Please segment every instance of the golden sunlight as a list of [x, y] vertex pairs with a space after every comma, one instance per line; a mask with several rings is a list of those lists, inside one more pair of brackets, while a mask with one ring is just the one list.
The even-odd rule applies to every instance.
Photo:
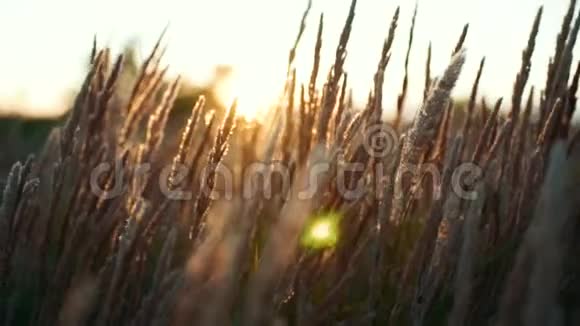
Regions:
[[216, 88], [218, 99], [223, 106], [230, 106], [237, 98], [237, 114], [247, 120], [261, 120], [266, 114], [269, 108], [276, 104], [283, 89], [283, 80], [266, 70], [253, 70], [248, 68], [236, 66], [233, 73]]

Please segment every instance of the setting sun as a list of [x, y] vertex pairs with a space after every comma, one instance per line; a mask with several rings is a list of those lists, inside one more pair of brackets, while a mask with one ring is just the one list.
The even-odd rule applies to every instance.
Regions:
[[230, 106], [237, 99], [237, 111], [238, 115], [248, 120], [260, 120], [270, 107], [275, 104], [280, 94], [283, 85], [283, 81], [275, 76], [265, 76], [261, 78], [256, 76], [263, 75], [267, 75], [267, 71], [256, 71], [252, 72], [242, 69], [238, 68], [219, 85], [216, 90], [219, 101], [225, 106]]
[[[160, 7], [153, 2], [130, 0], [121, 3], [105, 0], [92, 13], [91, 17], [83, 17], [84, 7], [71, 0], [59, 0], [47, 4], [39, 0], [30, 11], [28, 2], [14, 2], [0, 13], [2, 30], [19, 30], [18, 34], [3, 34], [3, 43], [7, 49], [0, 64], [0, 110], [15, 109], [27, 114], [46, 115], [62, 113], [67, 107], [62, 105], [68, 94], [76, 92], [76, 85], [82, 78], [92, 37], [97, 34], [100, 46], [105, 44], [117, 52], [131, 39], [137, 39], [140, 52], [147, 53], [157, 39], [161, 30], [170, 23], [166, 36], [167, 51], [164, 59], [175, 75], [181, 74], [193, 82], [201, 84], [210, 77], [215, 65], [230, 65], [237, 71], [229, 85], [217, 93], [224, 106], [239, 96], [239, 114], [250, 119], [259, 118], [262, 111], [276, 101], [283, 87], [289, 50], [295, 40], [302, 14], [308, 1], [223, 0], [205, 1], [197, 0], [184, 2], [171, 0]], [[481, 56], [487, 56], [486, 69], [495, 71], [495, 79], [483, 78], [481, 82], [482, 94], [493, 97], [508, 96], [504, 90], [509, 89], [520, 60], [520, 48], [525, 42], [512, 42], [526, 37], [535, 9], [542, 0], [519, 0], [511, 2], [442, 0], [436, 1], [419, 0], [418, 22], [411, 57], [408, 111], [420, 103], [422, 88], [421, 78], [429, 42], [435, 44], [433, 52], [433, 71], [438, 72], [445, 67], [449, 53], [463, 24], [470, 22], [470, 37], [466, 42], [470, 58], [463, 78], [471, 78]], [[376, 60], [389, 27], [384, 21], [389, 19], [397, 5], [401, 5], [401, 18], [388, 72], [391, 77], [385, 79], [385, 107], [393, 107], [402, 81], [393, 77], [402, 71], [407, 38], [414, 1], [400, 3], [370, 0], [359, 3], [345, 66], [356, 103], [364, 105], [374, 72]], [[314, 0], [297, 56], [296, 65], [299, 83], [307, 83], [312, 65], [312, 56], [320, 13], [325, 12], [320, 77], [328, 73], [350, 0]], [[556, 36], [560, 25], [559, 21], [568, 1], [558, 0], [546, 7], [539, 42], [547, 43]], [[538, 66], [548, 61], [550, 46], [538, 48], [531, 66]], [[530, 84], [541, 85], [545, 74], [538, 69], [531, 69]], [[465, 97], [470, 91], [470, 83], [459, 83], [456, 93]], [[444, 12], [442, 8], [454, 8], [455, 15], [440, 19]], [[33, 55], [38, 48], [46, 48], [41, 59]], [[494, 25], [486, 24], [489, 16], [494, 16]], [[139, 15], [131, 15], [135, 8], [140, 8]], [[42, 29], [34, 28], [30, 21], [36, 22]], [[22, 39], [34, 39], [34, 42], [21, 42]], [[511, 14], [516, 7], [519, 15]]]

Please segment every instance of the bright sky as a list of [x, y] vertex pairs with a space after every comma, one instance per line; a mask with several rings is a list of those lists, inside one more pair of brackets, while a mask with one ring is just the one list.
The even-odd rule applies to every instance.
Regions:
[[[209, 78], [215, 64], [232, 64], [237, 71], [238, 94], [247, 104], [264, 105], [274, 99], [283, 85], [288, 51], [294, 40], [307, 0], [190, 0], [186, 1], [108, 0], [93, 1], [71, 0], [19, 0], [3, 2], [0, 8], [0, 43], [2, 47], [0, 66], [0, 108], [43, 115], [63, 111], [61, 100], [78, 87], [91, 45], [93, 34], [97, 34], [100, 45], [110, 45], [116, 51], [129, 39], [139, 38], [141, 54], [145, 55], [165, 26], [169, 23], [166, 42], [169, 46], [165, 59], [174, 72], [194, 81], [203, 81]], [[457, 90], [458, 95], [468, 95], [480, 58], [487, 55], [486, 67], [481, 84], [482, 92], [492, 99], [509, 95], [536, 11], [543, 3], [545, 8], [531, 74], [531, 83], [541, 85], [544, 79], [546, 63], [554, 48], [555, 37], [569, 0], [420, 0], [411, 66], [409, 107], [415, 105], [422, 91], [424, 64], [429, 40], [433, 42], [433, 69], [436, 74], [443, 70], [464, 23], [471, 22], [467, 44], [468, 61]], [[401, 16], [392, 58], [387, 73], [385, 107], [393, 107], [402, 81], [403, 63], [414, 4], [412, 0], [359, 0], [346, 65], [355, 99], [362, 102], [368, 94], [384, 38], [396, 5], [401, 5]], [[351, 0], [315, 0], [298, 58], [299, 77], [304, 78], [309, 72], [319, 13], [325, 12], [325, 26], [322, 75], [326, 76]]]

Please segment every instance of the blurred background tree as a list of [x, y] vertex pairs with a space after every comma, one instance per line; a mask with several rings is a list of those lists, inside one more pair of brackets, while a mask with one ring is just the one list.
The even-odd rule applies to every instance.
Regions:
[[[66, 112], [64, 115], [41, 119], [31, 117], [10, 115], [0, 116], [0, 175], [5, 176], [13, 163], [18, 160], [24, 160], [29, 153], [35, 153], [39, 151], [52, 128], [62, 122], [66, 116]], [[228, 66], [217, 66], [214, 71], [213, 76], [206, 84], [196, 84], [182, 78], [181, 87], [172, 109], [167, 126], [174, 130], [179, 130], [189, 117], [192, 108], [201, 95], [205, 96], [207, 106], [215, 110], [217, 116], [220, 117], [226, 109], [220, 101], [217, 91], [220, 85], [231, 77], [233, 70]], [[144, 58], [139, 55], [138, 47], [139, 43], [138, 39], [131, 39], [126, 44], [122, 51], [124, 59], [123, 69], [118, 81], [120, 84], [116, 96], [119, 103], [124, 103], [130, 95], [133, 86], [140, 73], [140, 68]], [[76, 95], [76, 90], [63, 105], [71, 107]], [[167, 79], [163, 82], [168, 85], [171, 80]], [[87, 72], [90, 66], [89, 60], [87, 60]]]

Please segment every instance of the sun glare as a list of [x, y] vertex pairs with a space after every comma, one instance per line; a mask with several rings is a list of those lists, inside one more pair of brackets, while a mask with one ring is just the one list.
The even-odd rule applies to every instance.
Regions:
[[219, 101], [225, 106], [231, 105], [237, 99], [237, 114], [247, 120], [261, 120], [266, 114], [269, 108], [275, 105], [280, 94], [281, 89], [279, 79], [264, 71], [252, 71], [243, 67], [236, 67], [234, 71], [230, 77], [217, 87], [217, 93]]
[[313, 218], [309, 225], [305, 229], [302, 238], [302, 245], [307, 248], [318, 249], [333, 247], [338, 242], [338, 224], [340, 217], [337, 213], [327, 213]]
[[326, 222], [323, 222], [319, 223], [312, 227], [311, 234], [314, 239], [320, 240], [324, 240], [328, 238], [331, 234], [331, 227], [330, 223]]

